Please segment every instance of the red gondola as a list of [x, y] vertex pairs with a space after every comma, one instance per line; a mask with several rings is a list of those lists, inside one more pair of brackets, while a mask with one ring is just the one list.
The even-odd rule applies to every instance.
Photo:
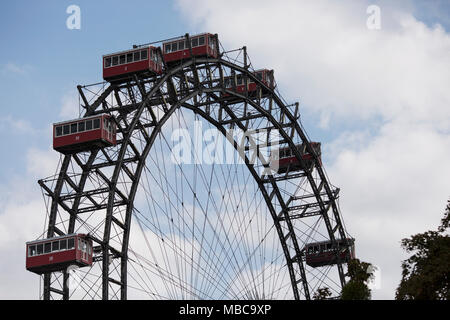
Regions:
[[[271, 166], [274, 167], [278, 164], [278, 169], [277, 173], [281, 174], [288, 171], [296, 171], [308, 169], [311, 169], [314, 164], [314, 160], [313, 155], [308, 152], [304, 144], [298, 144], [296, 146], [300, 153], [305, 164], [305, 167], [303, 167], [289, 147], [281, 148], [278, 151], [278, 157], [276, 158], [274, 154], [271, 160], [272, 162]], [[319, 159], [319, 163], [321, 164], [321, 142], [310, 142], [310, 144]]]
[[[245, 81], [242, 74], [237, 74], [235, 77], [235, 83], [233, 83], [233, 77], [224, 77], [224, 84], [225, 88], [233, 90], [234, 86], [237, 93], [241, 94], [245, 93]], [[273, 72], [274, 70], [262, 69], [254, 72], [253, 73], [259, 81], [260, 81], [272, 90], [275, 86]], [[248, 86], [247, 92], [250, 94], [256, 91], [258, 87], [257, 83], [250, 78], [247, 80]], [[225, 96], [229, 95], [226, 92], [224, 95]]]
[[116, 129], [115, 124], [110, 116], [105, 114], [78, 119], [53, 124], [53, 148], [58, 151], [64, 154], [70, 154], [82, 151], [87, 151], [96, 148], [101, 148], [116, 145]]
[[[189, 37], [190, 39], [192, 52], [192, 56], [205, 57], [217, 58], [219, 53], [217, 41], [217, 37], [214, 35], [209, 33], [205, 33]], [[166, 64], [171, 64], [187, 59], [191, 58], [191, 54], [187, 40], [183, 38], [178, 40], [165, 42], [163, 44], [163, 54]]]
[[91, 266], [93, 261], [92, 257], [93, 253], [92, 240], [87, 236], [83, 234], [72, 234], [63, 236], [40, 240], [32, 241], [26, 243], [26, 269], [35, 273], [40, 274], [65, 270], [68, 266], [73, 265], [80, 267]]
[[336, 264], [338, 263], [338, 257], [342, 263], [346, 263], [350, 260], [355, 258], [355, 254], [354, 239], [350, 238], [346, 238], [345, 240], [341, 239], [336, 240], [337, 246], [338, 254], [336, 254], [336, 250], [332, 248], [332, 241], [326, 241], [307, 244], [304, 249], [306, 260], [306, 264], [312, 267], [319, 267]]
[[162, 72], [163, 63], [160, 49], [157, 47], [150, 46], [146, 47], [141, 47], [126, 51], [105, 55], [103, 57], [103, 79], [110, 82], [121, 82], [130, 80], [132, 74], [138, 73], [140, 74], [145, 73], [152, 75], [161, 74]]

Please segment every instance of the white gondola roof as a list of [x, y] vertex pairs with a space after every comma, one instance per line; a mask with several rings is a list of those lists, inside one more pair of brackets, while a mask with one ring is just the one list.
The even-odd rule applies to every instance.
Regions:
[[35, 240], [27, 242], [25, 243], [28, 245], [30, 244], [41, 243], [56, 240], [58, 240], [66, 238], [73, 237], [78, 235], [80, 234], [74, 233], [72, 234], [71, 234], [60, 236], [50, 238]]
[[[331, 240], [325, 240], [327, 241], [315, 242], [306, 244], [305, 247], [315, 246], [318, 245], [331, 243]], [[351, 241], [353, 243], [355, 239], [353, 238], [347, 238], [347, 240]], [[336, 239], [337, 242], [339, 242], [343, 240], [344, 239]]]
[[63, 121], [61, 122], [53, 123], [53, 125], [60, 125], [72, 123], [80, 121], [88, 120], [98, 118], [106, 114], [97, 114], [99, 115], [95, 115], [87, 117], [75, 119]]

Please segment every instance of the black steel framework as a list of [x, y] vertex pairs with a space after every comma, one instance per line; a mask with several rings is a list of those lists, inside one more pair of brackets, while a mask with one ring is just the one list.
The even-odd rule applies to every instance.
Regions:
[[[148, 154], [166, 122], [178, 109], [190, 110], [216, 128], [225, 136], [231, 127], [247, 132], [278, 130], [280, 137], [279, 146], [290, 146], [298, 160], [303, 162], [295, 144], [304, 143], [308, 152], [314, 155], [315, 167], [307, 171], [289, 171], [283, 174], [259, 174], [258, 167], [267, 166], [268, 160], [260, 151], [256, 154], [256, 165], [251, 160], [255, 155], [251, 152], [259, 148], [257, 140], [249, 134], [242, 152], [242, 141], [228, 139], [244, 160], [245, 165], [257, 185], [270, 213], [283, 253], [294, 299], [310, 299], [314, 288], [309, 285], [310, 277], [317, 277], [305, 268], [303, 247], [309, 239], [299, 223], [303, 219], [318, 217], [324, 224], [326, 231], [324, 238], [334, 243], [339, 239], [347, 238], [337, 203], [339, 190], [331, 185], [300, 124], [298, 103], [287, 105], [275, 90], [267, 87], [252, 74], [253, 69], [248, 59], [246, 48], [222, 53], [219, 58], [192, 58], [179, 65], [167, 68], [162, 75], [149, 78], [134, 76], [133, 81], [117, 84], [99, 84], [92, 86], [78, 86], [84, 117], [105, 113], [110, 114], [116, 123], [118, 135], [118, 143], [116, 147], [63, 156], [57, 175], [38, 181], [49, 200], [47, 238], [73, 233], [91, 217], [101, 215], [101, 222], [91, 235], [95, 246], [95, 263], [101, 265], [101, 299], [127, 299], [130, 229], [136, 195]], [[69, 299], [68, 273], [44, 275], [43, 299]], [[251, 80], [258, 85], [258, 94], [249, 97], [248, 93], [238, 94], [231, 88], [224, 88], [224, 77], [241, 73], [246, 82]], [[342, 287], [345, 283], [343, 264], [339, 262], [336, 266], [337, 270], [338, 286]], [[309, 226], [309, 231], [314, 232], [314, 226]], [[141, 141], [142, 148], [136, 141]]]

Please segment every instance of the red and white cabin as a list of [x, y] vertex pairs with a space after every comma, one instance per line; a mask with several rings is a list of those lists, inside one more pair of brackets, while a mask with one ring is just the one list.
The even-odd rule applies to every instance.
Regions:
[[354, 239], [350, 238], [346, 238], [345, 240], [337, 239], [337, 254], [335, 249], [333, 249], [331, 241], [327, 241], [312, 243], [306, 245], [304, 250], [305, 252], [306, 264], [312, 267], [319, 267], [336, 264], [338, 263], [338, 256], [342, 263], [346, 263], [350, 260], [355, 258], [355, 254]]
[[[189, 37], [191, 44], [192, 52], [192, 56], [205, 57], [217, 58], [219, 53], [217, 40], [217, 36], [209, 33], [201, 34]], [[162, 43], [163, 49], [163, 56], [166, 64], [173, 64], [177, 62], [191, 58], [191, 54], [189, 48], [187, 40], [185, 38], [166, 42]]]
[[133, 73], [147, 73], [150, 75], [157, 75], [162, 73], [163, 63], [161, 52], [158, 47], [149, 46], [145, 47], [141, 47], [130, 50], [115, 53], [106, 55], [103, 56], [103, 79], [110, 82], [118, 82], [129, 81]]
[[[236, 92], [241, 94], [245, 93], [245, 80], [242, 74], [238, 74], [234, 77], [230, 76], [228, 77], [224, 77], [224, 84], [225, 88], [233, 90], [234, 86]], [[273, 72], [273, 70], [266, 69], [262, 69], [253, 72], [256, 78], [262, 82], [265, 85], [271, 89], [275, 87]], [[256, 91], [259, 85], [251, 79], [249, 77], [247, 81], [248, 86], [247, 93], [251, 93]], [[233, 78], [235, 79], [233, 84]], [[226, 92], [225, 95], [229, 95]]]
[[[280, 148], [277, 156], [275, 152], [271, 156], [271, 167], [273, 168], [277, 167], [277, 173], [281, 174], [290, 171], [298, 171], [312, 168], [314, 164], [314, 159], [313, 155], [309, 153], [306, 149], [306, 145], [302, 144], [298, 144], [296, 147], [300, 153], [303, 160], [305, 164], [304, 168], [300, 162], [292, 151], [290, 147]], [[309, 142], [312, 148], [316, 154], [319, 159], [319, 164], [321, 165], [321, 142]]]
[[26, 243], [26, 269], [37, 274], [41, 274], [65, 270], [68, 266], [73, 265], [80, 267], [91, 266], [93, 261], [93, 253], [92, 240], [84, 234], [70, 234], [68, 235], [40, 240], [32, 241]]
[[53, 149], [64, 154], [69, 154], [91, 150], [95, 148], [101, 148], [116, 145], [116, 126], [109, 114], [103, 114], [84, 118], [57, 123], [53, 124]]

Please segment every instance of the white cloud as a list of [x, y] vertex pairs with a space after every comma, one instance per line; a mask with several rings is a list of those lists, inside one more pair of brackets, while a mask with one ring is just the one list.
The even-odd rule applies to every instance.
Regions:
[[60, 158], [58, 153], [56, 151], [48, 149], [49, 150], [43, 150], [35, 148], [31, 148], [26, 152], [27, 162], [27, 171], [37, 177], [43, 178], [51, 175], [55, 174], [58, 166], [58, 162]]
[[10, 74], [25, 75], [29, 73], [33, 68], [31, 66], [27, 65], [20, 65], [15, 63], [9, 62], [4, 65], [3, 66], [2, 70], [4, 74]]
[[[357, 240], [357, 252], [360, 257], [379, 266], [382, 278], [381, 289], [373, 291], [373, 298], [392, 299], [401, 276], [400, 264], [405, 255], [400, 246], [400, 240], [412, 234], [437, 227], [450, 191], [450, 169], [446, 161], [450, 156], [450, 90], [450, 35], [438, 24], [430, 27], [413, 17], [414, 2], [395, 4], [385, 1], [377, 2], [381, 10], [381, 30], [369, 30], [366, 26], [368, 1], [362, 2], [308, 1], [239, 1], [215, 2], [203, 0], [190, 1], [180, 0], [176, 3], [180, 11], [197, 32], [217, 32], [223, 45], [228, 50], [246, 45], [255, 68], [274, 68], [279, 90], [290, 100], [300, 100], [302, 108], [320, 120], [315, 124], [325, 130], [332, 127], [337, 134], [332, 142], [323, 144], [328, 171], [332, 182], [341, 188], [341, 208], [349, 231]], [[336, 123], [345, 125], [347, 129], [336, 128]]]
[[53, 174], [57, 166], [58, 156], [51, 150], [46, 151], [35, 148], [30, 148], [25, 152], [27, 160], [27, 167], [22, 174], [0, 184], [0, 252], [3, 257], [9, 257], [0, 264], [0, 299], [39, 299], [39, 277], [25, 270], [25, 242], [33, 240], [41, 236], [45, 229], [46, 209], [37, 179]]
[[80, 117], [79, 116], [79, 105], [78, 96], [75, 92], [71, 91], [65, 93], [61, 99], [61, 107], [59, 115], [60, 118], [64, 120], [68, 120], [76, 118]]
[[29, 272], [25, 268], [25, 242], [33, 240], [40, 236], [44, 230], [44, 224], [46, 213], [44, 203], [38, 186], [35, 179], [30, 179], [29, 177], [21, 176], [0, 186], [1, 195], [0, 216], [0, 252], [3, 257], [7, 257], [7, 259], [3, 259], [0, 265], [0, 299], [37, 299], [39, 296], [39, 277]]
[[444, 206], [449, 197], [450, 183], [450, 168], [445, 160], [450, 157], [450, 136], [438, 133], [428, 127], [408, 124], [390, 123], [382, 128], [378, 136], [368, 141], [363, 149], [349, 143], [345, 145], [344, 141], [335, 141], [342, 148], [328, 171], [334, 183], [341, 187], [341, 207], [349, 231], [357, 240], [356, 248], [358, 256], [380, 266], [382, 279], [381, 289], [374, 291], [374, 298], [392, 298], [401, 276], [400, 261], [406, 257], [400, 246], [401, 239], [416, 233], [436, 228], [443, 214]]
[[449, 125], [450, 111], [446, 106], [450, 103], [450, 95], [447, 89], [450, 83], [450, 36], [438, 25], [431, 29], [407, 13], [403, 13], [387, 3], [380, 5], [383, 22], [382, 30], [369, 30], [366, 26], [366, 7], [364, 3], [325, 1], [286, 1], [282, 2], [266, 1], [242, 1], [214, 2], [202, 0], [190, 1], [178, 0], [180, 10], [198, 31], [217, 32], [226, 49], [246, 46], [256, 68], [265, 67], [274, 68], [276, 77], [282, 91], [295, 99], [301, 98], [303, 107], [328, 112], [341, 117], [367, 118], [374, 115], [390, 118], [400, 116], [407, 112], [411, 118], [418, 120], [428, 120], [443, 126]]
[[14, 118], [14, 117], [10, 115], [5, 115], [7, 116], [0, 117], [0, 130], [8, 130], [8, 131], [12, 130], [12, 132], [20, 134], [36, 134], [37, 130], [32, 127], [31, 123], [26, 120]]

